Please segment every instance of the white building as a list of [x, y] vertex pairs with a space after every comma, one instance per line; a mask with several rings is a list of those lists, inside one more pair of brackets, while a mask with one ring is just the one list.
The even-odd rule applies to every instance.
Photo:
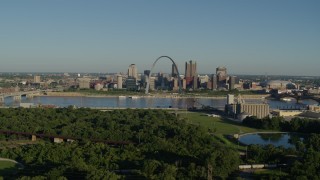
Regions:
[[128, 69], [128, 77], [133, 77], [137, 79], [138, 79], [138, 72], [137, 68], [135, 64], [131, 64]]
[[123, 84], [123, 79], [121, 75], [118, 75], [117, 78], [117, 87], [118, 89], [122, 89], [123, 87], [122, 88]]

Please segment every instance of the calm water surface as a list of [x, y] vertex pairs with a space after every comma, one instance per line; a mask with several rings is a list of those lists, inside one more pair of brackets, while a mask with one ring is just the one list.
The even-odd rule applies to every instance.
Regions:
[[[199, 107], [203, 105], [210, 106], [217, 108], [224, 109], [224, 105], [226, 104], [226, 99], [197, 98], [154, 98], [138, 97], [137, 99], [113, 97], [61, 97], [43, 96], [38, 97], [34, 97], [33, 99], [27, 99], [26, 97], [22, 97], [22, 103], [30, 103], [48, 105], [55, 105], [59, 107], [66, 107], [72, 105], [79, 107], [110, 107], [117, 108], [115, 107], [124, 108], [165, 108], [170, 107], [174, 108]], [[272, 100], [266, 100], [270, 107], [271, 108], [295, 108], [304, 107], [307, 105], [317, 104], [317, 102], [313, 100], [303, 100], [298, 105], [295, 101], [287, 102]], [[12, 97], [5, 98], [5, 106], [19, 106], [19, 102], [14, 102]], [[250, 103], [262, 103], [262, 100], [256, 99], [246, 99], [245, 102]]]
[[286, 133], [268, 134], [260, 133], [262, 134], [257, 133], [255, 134], [250, 134], [240, 137], [239, 142], [240, 142], [247, 145], [255, 144], [262, 145], [266, 145], [271, 144], [277, 147], [282, 146], [286, 148], [295, 148], [294, 143], [298, 141], [302, 141], [303, 140], [303, 136], [298, 134]]

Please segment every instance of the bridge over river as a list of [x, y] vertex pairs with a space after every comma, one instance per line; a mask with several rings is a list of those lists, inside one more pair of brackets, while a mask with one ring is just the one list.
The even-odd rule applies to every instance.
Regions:
[[273, 97], [279, 100], [285, 98], [289, 97], [290, 98], [294, 98], [298, 104], [301, 101], [299, 100], [307, 99], [311, 99], [317, 101], [320, 105], [320, 95], [316, 94], [300, 93], [285, 93], [281, 94], [272, 94], [271, 97]]
[[1, 93], [0, 96], [0, 104], [3, 104], [5, 102], [5, 98], [9, 97], [13, 97], [14, 101], [21, 101], [21, 97], [24, 96], [26, 96], [28, 98], [33, 98], [35, 96], [39, 95], [44, 91], [17, 91], [19, 92], [5, 93]]

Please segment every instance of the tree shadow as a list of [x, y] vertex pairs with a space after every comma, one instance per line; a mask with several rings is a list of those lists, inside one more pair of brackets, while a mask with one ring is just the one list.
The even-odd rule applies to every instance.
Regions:
[[14, 179], [13, 175], [16, 175], [18, 172], [20, 168], [21, 170], [22, 166], [19, 164], [15, 164], [15, 166], [13, 167], [11, 167], [0, 169], [0, 174], [3, 178], [4, 176], [4, 179]]

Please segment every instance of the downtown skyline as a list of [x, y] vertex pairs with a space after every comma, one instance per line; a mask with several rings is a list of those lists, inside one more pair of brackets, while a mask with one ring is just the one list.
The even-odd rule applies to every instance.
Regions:
[[[320, 2], [316, 1], [249, 1], [203, 1], [199, 2], [191, 1], [101, 1], [41, 1], [37, 0], [27, 1], [17, 1], [2, 2], [0, 8], [0, 59], [1, 63], [0, 72], [96, 72], [107, 73], [126, 72], [129, 64], [137, 64], [139, 74], [144, 70], [150, 69], [152, 64], [159, 56], [166, 55], [174, 59], [178, 65], [179, 71], [183, 70], [185, 62], [191, 60], [197, 61], [199, 73], [215, 73], [215, 67], [224, 66], [234, 74], [302, 75], [320, 76], [318, 69], [320, 66], [319, 37], [320, 26], [318, 22]], [[163, 61], [158, 63], [155, 71], [170, 72], [172, 63]]]

